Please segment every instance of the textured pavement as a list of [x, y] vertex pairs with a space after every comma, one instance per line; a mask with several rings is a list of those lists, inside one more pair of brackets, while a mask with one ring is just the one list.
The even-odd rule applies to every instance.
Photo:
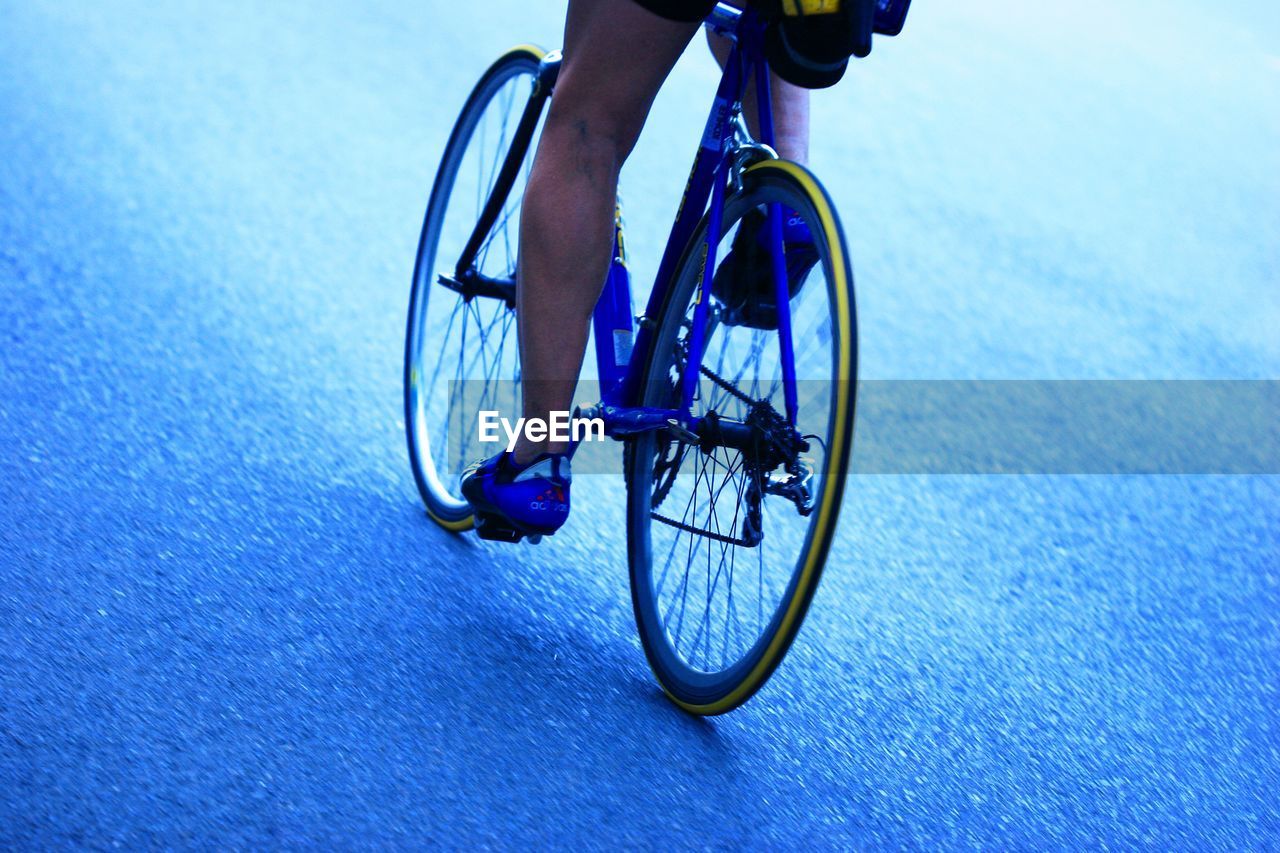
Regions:
[[[707, 722], [678, 713], [654, 687], [635, 636], [626, 584], [620, 482], [594, 477], [568, 529], [539, 547], [500, 547], [442, 533], [422, 515], [404, 454], [399, 409], [402, 328], [413, 249], [434, 166], [468, 86], [499, 51], [521, 40], [557, 45], [560, 5], [499, 0], [479, 8], [441, 4], [0, 2], [0, 848], [494, 845], [1249, 849], [1280, 844], [1280, 477], [858, 477], [851, 482], [829, 571], [795, 649], [769, 685], [741, 711]], [[902, 39], [882, 42], [839, 88], [815, 96], [814, 165], [842, 210], [857, 268], [864, 378], [1277, 378], [1280, 364], [1280, 11], [1258, 0], [1220, 6], [1139, 0], [1129, 4], [917, 4]], [[653, 272], [716, 73], [698, 45], [680, 64], [623, 179], [634, 268], [643, 291]]]

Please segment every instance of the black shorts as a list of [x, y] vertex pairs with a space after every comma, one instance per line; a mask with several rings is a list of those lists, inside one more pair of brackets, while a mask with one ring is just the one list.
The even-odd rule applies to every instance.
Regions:
[[693, 22], [703, 20], [714, 8], [718, 0], [634, 0], [640, 5], [646, 9], [666, 19], [682, 22]]

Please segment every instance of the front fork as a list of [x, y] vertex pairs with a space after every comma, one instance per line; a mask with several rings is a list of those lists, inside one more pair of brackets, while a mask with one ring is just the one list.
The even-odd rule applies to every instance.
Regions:
[[[706, 334], [710, 300], [708, 296], [716, 268], [719, 243], [722, 235], [725, 197], [731, 179], [736, 188], [741, 188], [741, 171], [750, 157], [739, 157], [740, 153], [755, 153], [754, 148], [776, 157], [771, 147], [774, 139], [769, 75], [765, 63], [758, 63], [754, 69], [759, 100], [759, 117], [763, 144], [738, 146], [734, 139], [736, 128], [740, 126], [740, 115], [728, 123], [722, 145], [722, 154], [713, 185], [699, 284], [695, 297], [695, 309], [689, 341], [688, 356], [683, 372], [681, 408], [686, 420], [690, 418], [706, 344]], [[766, 227], [774, 282], [783, 388], [787, 422], [794, 428], [798, 417], [798, 394], [790, 306], [790, 291], [783, 235], [784, 212], [780, 203], [768, 204]]]
[[[798, 394], [790, 306], [790, 289], [785, 257], [785, 247], [783, 237], [783, 212], [781, 203], [774, 203], [768, 205], [769, 250], [772, 260], [785, 405], [788, 423], [793, 427], [798, 423]], [[761, 135], [768, 144], [774, 144], [774, 136], [771, 88], [767, 65], [761, 61], [755, 68], [759, 107], [758, 112], [761, 125]]]

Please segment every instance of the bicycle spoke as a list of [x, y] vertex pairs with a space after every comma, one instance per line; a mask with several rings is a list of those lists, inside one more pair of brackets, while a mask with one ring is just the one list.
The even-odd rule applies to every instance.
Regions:
[[[712, 549], [707, 547], [707, 564], [706, 597], [703, 622], [698, 629], [700, 634], [704, 626], [709, 628], [714, 595], [730, 548], [737, 549], [731, 543], [722, 540], [718, 542], [720, 546], [720, 558], [713, 577], [711, 570], [711, 559]], [[710, 521], [714, 522], [717, 533], [724, 535], [724, 531], [714, 510], [714, 502], [733, 479], [739, 466], [726, 466], [721, 462], [717, 463], [729, 469], [726, 478], [709, 504], [712, 508]], [[737, 524], [739, 502], [735, 500], [735, 509], [734, 518], [729, 528], [731, 534]], [[695, 635], [693, 647], [697, 647], [698, 635]], [[740, 497], [741, 489], [737, 491]]]

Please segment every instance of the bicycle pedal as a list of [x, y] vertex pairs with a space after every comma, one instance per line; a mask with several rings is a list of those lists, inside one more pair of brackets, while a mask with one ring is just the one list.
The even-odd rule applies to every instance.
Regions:
[[524, 533], [508, 525], [494, 519], [477, 514], [475, 525], [475, 531], [480, 538], [490, 541], [496, 541], [514, 543], [518, 542], [524, 537]]
[[545, 534], [525, 533], [498, 519], [477, 514], [474, 529], [479, 537], [486, 540], [513, 543], [519, 543], [522, 539], [533, 545], [540, 544]]

